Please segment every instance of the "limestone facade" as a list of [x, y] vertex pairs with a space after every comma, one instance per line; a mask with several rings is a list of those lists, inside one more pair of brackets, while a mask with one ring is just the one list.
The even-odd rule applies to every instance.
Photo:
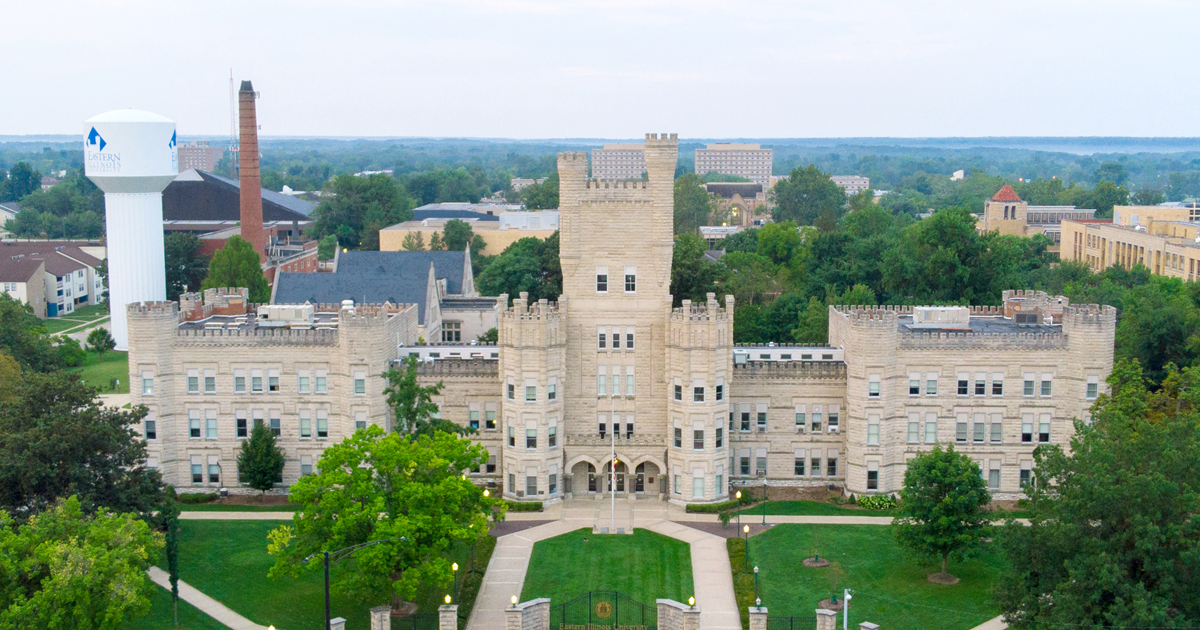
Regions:
[[1060, 259], [1083, 262], [1098, 272], [1116, 264], [1127, 269], [1139, 264], [1146, 266], [1154, 274], [1193, 280], [1200, 276], [1200, 207], [1150, 206], [1115, 206], [1112, 220], [1066, 221], [1062, 223], [1062, 248], [1059, 253]]

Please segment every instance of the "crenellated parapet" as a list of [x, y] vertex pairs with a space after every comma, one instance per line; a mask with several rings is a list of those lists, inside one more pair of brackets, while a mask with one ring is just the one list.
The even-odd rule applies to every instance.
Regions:
[[491, 380], [495, 380], [499, 372], [499, 362], [494, 360], [476, 359], [449, 359], [447, 360], [425, 361], [418, 363], [417, 370], [418, 375], [422, 377], [458, 379], [456, 378], [483, 378]]
[[748, 361], [744, 363], [735, 363], [733, 367], [734, 378], [738, 380], [749, 379], [782, 379], [791, 380], [830, 379], [844, 381], [846, 377], [846, 363], [839, 361], [835, 362], [831, 361]]
[[696, 304], [689, 300], [683, 300], [681, 307], [672, 309], [669, 315], [667, 326], [668, 345], [685, 348], [710, 348], [730, 346], [732, 342], [732, 326], [734, 310], [734, 297], [726, 295], [726, 305], [722, 308], [717, 301], [715, 293], [708, 293], [706, 303]]
[[1095, 326], [1102, 327], [1106, 326], [1115, 328], [1117, 316], [1116, 308], [1108, 305], [1087, 304], [1081, 305], [1068, 306], [1063, 309], [1062, 322], [1065, 326]]
[[1060, 332], [1046, 333], [1037, 332], [1021, 333], [978, 333], [956, 332], [921, 332], [899, 334], [900, 347], [906, 349], [982, 350], [1040, 350], [1066, 348], [1068, 338]]
[[249, 327], [244, 327], [213, 329], [185, 329], [181, 328], [176, 330], [176, 340], [178, 345], [245, 346], [338, 346], [339, 334], [336, 329], [304, 329]]

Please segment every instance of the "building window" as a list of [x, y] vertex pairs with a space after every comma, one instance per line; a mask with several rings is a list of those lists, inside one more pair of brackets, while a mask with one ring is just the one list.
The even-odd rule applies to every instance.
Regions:
[[312, 474], [312, 468], [313, 468], [311, 455], [302, 455], [300, 467], [302, 476], [306, 476]]
[[557, 398], [556, 388], [557, 390], [557, 384], [555, 379], [551, 378], [548, 384], [547, 397], [548, 401], [555, 401]]
[[468, 416], [468, 426], [473, 429], [479, 429], [480, 425], [480, 411], [477, 403], [472, 403], [469, 405]]
[[1089, 377], [1089, 380], [1086, 385], [1086, 400], [1094, 400], [1098, 397], [1099, 387], [1098, 380], [1093, 380], [1098, 377]]
[[154, 394], [154, 382], [153, 373], [148, 371], [143, 371], [141, 376], [142, 384], [142, 394], [146, 396], [150, 396]]
[[682, 385], [679, 381], [679, 379], [675, 379], [673, 386], [673, 396], [674, 400], [678, 401], [682, 401]]
[[925, 443], [930, 444], [936, 443], [937, 439], [937, 414], [934, 412], [926, 412], [925, 431]]
[[867, 435], [867, 445], [879, 445], [880, 441], [879, 436], [880, 431], [879, 428], [880, 416], [872, 414], [868, 416]]
[[607, 343], [607, 332], [597, 332], [597, 345], [598, 349], [606, 349]]
[[744, 432], [749, 432], [751, 429], [751, 424], [750, 419], [751, 415], [748, 410], [742, 410], [740, 416], [740, 430]]
[[548, 428], [548, 448], [555, 448], [557, 445], [557, 428], [556, 424], [550, 424]]
[[920, 396], [920, 380], [919, 376], [913, 377], [910, 376], [909, 383], [909, 396]]
[[974, 396], [986, 396], [986, 378], [977, 376], [974, 385]]
[[365, 372], [357, 371], [353, 375], [353, 389], [354, 395], [365, 395], [365, 387], [366, 377]]
[[877, 490], [879, 477], [878, 468], [878, 464], [875, 462], [868, 462], [867, 477], [867, 490]]
[[327, 394], [327, 372], [324, 370], [316, 370], [314, 377], [314, 393], [319, 394]]
[[964, 375], [959, 374], [957, 381], [957, 396], [965, 396], [969, 395], [969, 379]]
[[625, 336], [626, 338], [626, 350], [634, 350], [634, 332], [627, 332]]
[[1052, 394], [1052, 380], [1044, 374], [1040, 383], [1040, 397], [1050, 397]]
[[1004, 382], [1001, 378], [993, 377], [992, 386], [992, 396], [1003, 396], [1004, 392]]
[[937, 396], [938, 392], [938, 380], [936, 374], [929, 374], [926, 379], [926, 396]]
[[766, 449], [757, 449], [755, 461], [755, 474], [759, 476], [765, 476], [767, 471], [767, 460]]
[[956, 443], [965, 444], [968, 440], [968, 423], [966, 414], [959, 414], [956, 423], [956, 432], [955, 437]]
[[993, 464], [988, 473], [988, 486], [989, 490], [1000, 490], [1001, 471], [999, 465], [1000, 464]]
[[557, 468], [552, 468], [552, 472], [548, 476], [548, 493], [552, 495], [556, 494], [557, 490]]
[[367, 428], [367, 412], [362, 410], [356, 410], [354, 413], [354, 421], [355, 431], [361, 430]]
[[748, 454], [743, 454], [739, 459], [739, 466], [740, 474], [747, 477], [750, 473], [750, 458]]
[[807, 417], [806, 410], [804, 405], [796, 405], [794, 412], [794, 422], [797, 433], [804, 433], [807, 422]]
[[216, 375], [214, 369], [206, 369], [204, 372], [204, 390], [206, 394], [216, 393]]
[[1003, 433], [1002, 415], [998, 414], [992, 414], [989, 429], [989, 439], [990, 443], [997, 444], [1002, 443]]
[[302, 372], [298, 374], [297, 381], [297, 390], [299, 394], [306, 394], [310, 393], [310, 378], [307, 372]]
[[811, 433], [821, 433], [823, 430], [824, 417], [820, 406], [814, 405], [811, 417]]
[[636, 292], [636, 266], [625, 266], [625, 270], [624, 281], [625, 287], [624, 289], [626, 293], [632, 293]]
[[879, 398], [881, 393], [880, 375], [870, 375], [868, 385], [868, 397], [873, 398]]
[[194, 409], [188, 411], [189, 425], [189, 438], [201, 438], [201, 426], [200, 411]]
[[698, 468], [693, 470], [693, 486], [692, 499], [704, 499], [704, 482], [703, 469]]
[[442, 326], [442, 343], [461, 343], [461, 322], [453, 321], [443, 321]]
[[802, 452], [794, 458], [794, 476], [801, 477], [805, 476], [805, 456]]
[[724, 385], [719, 379], [715, 387], [715, 400], [719, 402], [724, 400]]
[[203, 466], [198, 460], [198, 458], [193, 458], [191, 465], [192, 484], [203, 484]]
[[704, 387], [700, 386], [693, 386], [693, 402], [698, 403], [704, 403]]
[[717, 426], [715, 429], [715, 448], [719, 449], [723, 447], [723, 442], [724, 428], [721, 426]]
[[486, 473], [490, 474], [494, 474], [496, 471], [496, 457], [495, 453], [489, 450], [489, 454], [485, 469]]
[[608, 290], [608, 270], [607, 266], [597, 266], [596, 271], [596, 291], [599, 293], [606, 293]]
[[537, 449], [537, 432], [536, 428], [526, 428], [526, 449]]
[[525, 492], [527, 496], [537, 496], [537, 476], [527, 475], [526, 478], [526, 487]]
[[316, 419], [317, 429], [317, 439], [324, 439], [328, 438], [328, 421], [327, 412], [324, 410], [318, 410]]
[[693, 434], [693, 450], [704, 450], [704, 433], [703, 429], [694, 429]]
[[839, 431], [840, 422], [839, 409], [837, 405], [830, 405], [828, 413], [828, 417], [827, 428], [829, 432], [834, 433]]
[[485, 406], [484, 416], [485, 426], [484, 424], [486, 430], [496, 430], [496, 414], [495, 403], [487, 403]]
[[838, 473], [838, 460], [836, 456], [826, 458], [826, 476], [832, 478], [836, 477]]
[[205, 410], [205, 439], [212, 440], [217, 439], [217, 424], [216, 409]]
[[269, 393], [277, 393], [280, 391], [279, 386], [279, 370], [271, 369], [268, 372], [268, 377], [267, 388]]
[[1039, 417], [1038, 438], [1039, 443], [1048, 443], [1050, 440], [1050, 414], [1044, 414]]
[[634, 395], [635, 378], [634, 373], [634, 365], [630, 365], [626, 367], [626, 375], [625, 373], [626, 384], [625, 395], [628, 397], [633, 397]]
[[911, 412], [909, 416], [907, 427], [907, 442], [911, 444], [919, 443], [919, 430], [920, 426], [919, 419], [919, 414], [916, 412]]
[[525, 385], [525, 402], [536, 402], [536, 385]]
[[1032, 443], [1033, 439], [1033, 414], [1023, 414], [1021, 428], [1021, 443]]
[[269, 415], [269, 427], [272, 434], [277, 438], [281, 436], [281, 418], [279, 410], [270, 410]]
[[1032, 479], [1032, 462], [1028, 461], [1022, 461], [1020, 465], [1019, 483], [1023, 487], [1031, 483]]
[[597, 377], [597, 396], [603, 396], [607, 395], [607, 366], [599, 366], [599, 371]]
[[186, 378], [187, 386], [187, 393], [192, 394], [199, 393], [199, 379], [200, 379], [198, 370], [188, 370]]
[[156, 440], [157, 436], [156, 427], [156, 420], [147, 418], [144, 422], [144, 434], [146, 440]]
[[[763, 432], [767, 431], [767, 411], [764, 409], [759, 409], [756, 414], [757, 425], [758, 431]], [[761, 407], [765, 405], [760, 405]]]
[[[310, 439], [312, 436], [312, 431], [311, 412], [308, 410], [301, 410], [298, 412], [299, 420], [299, 434], [301, 439]], [[239, 423], [243, 423], [245, 421], [240, 419]], [[239, 431], [242, 430], [239, 424]]]
[[985, 442], [985, 424], [982, 414], [976, 414], [973, 425], [972, 441], [977, 444]]
[[674, 447], [678, 448], [682, 448], [682, 430], [680, 426], [675, 426], [673, 431], [674, 443]]
[[251, 393], [263, 393], [263, 376], [261, 370], [251, 370]]
[[515, 400], [515, 385], [512, 383], [508, 383], [507, 386], [506, 397], [510, 400]]
[[219, 464], [211, 457], [208, 464], [208, 479], [209, 483], [216, 484], [220, 484], [220, 469]]
[[1031, 376], [1027, 375], [1023, 382], [1023, 396], [1028, 397], [1033, 397], [1035, 394], [1035, 382]]

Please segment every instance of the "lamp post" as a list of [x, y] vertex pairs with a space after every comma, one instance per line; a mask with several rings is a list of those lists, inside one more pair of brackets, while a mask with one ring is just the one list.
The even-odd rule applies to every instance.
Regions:
[[458, 582], [457, 573], [459, 569], [459, 566], [457, 562], [452, 563], [452, 570], [454, 578], [454, 594], [456, 598], [458, 594]]
[[767, 497], [767, 482], [766, 471], [764, 470], [762, 474], [763, 478], [764, 485], [763, 498], [763, 526], [766, 526]]
[[[333, 551], [325, 551], [321, 552], [323, 556], [325, 592], [325, 610], [326, 630], [331, 630], [331, 614], [329, 568], [330, 564], [350, 556], [358, 550], [386, 542], [408, 541], [408, 537], [396, 537], [371, 541]], [[304, 560], [309, 561], [318, 554], [312, 554]]]
[[852, 596], [848, 588], [844, 590], [843, 607], [844, 605], [843, 617], [843, 629], [848, 630], [848, 618], [850, 603]]
[[748, 571], [749, 566], [748, 561], [748, 537], [749, 525], [743, 526], [744, 542], [744, 552], [745, 566]]
[[758, 576], [759, 572], [759, 568], [756, 564], [753, 569], [754, 577], [754, 591], [757, 600], [759, 596]]
[[740, 515], [741, 509], [741, 505], [740, 501], [742, 494], [740, 490], [738, 490], [735, 495], [737, 500], [737, 517], [738, 529], [741, 530]]

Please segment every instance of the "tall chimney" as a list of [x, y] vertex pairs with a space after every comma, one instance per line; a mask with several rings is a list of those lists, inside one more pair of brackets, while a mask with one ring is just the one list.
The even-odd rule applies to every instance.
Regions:
[[265, 253], [266, 245], [264, 236], [259, 157], [255, 103], [255, 94], [251, 81], [242, 81], [238, 95], [239, 107], [239, 152], [240, 210], [241, 236], [253, 245], [262, 262], [266, 259]]

